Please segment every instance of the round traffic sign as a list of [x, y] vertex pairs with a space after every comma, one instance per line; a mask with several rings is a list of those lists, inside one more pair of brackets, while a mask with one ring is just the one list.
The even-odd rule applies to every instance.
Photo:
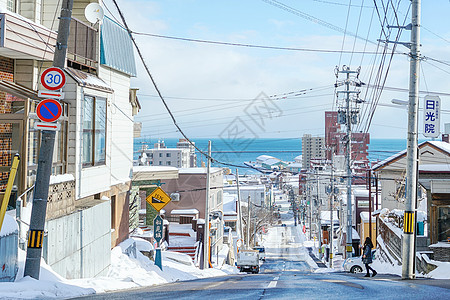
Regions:
[[46, 69], [42, 74], [40, 80], [42, 85], [45, 89], [53, 91], [61, 89], [65, 84], [66, 80], [64, 72], [59, 68], [55, 67], [53, 67]]
[[36, 108], [36, 112], [39, 119], [44, 122], [53, 122], [57, 120], [61, 115], [62, 113], [62, 109], [61, 104], [57, 101], [53, 99], [45, 99], [40, 102]]

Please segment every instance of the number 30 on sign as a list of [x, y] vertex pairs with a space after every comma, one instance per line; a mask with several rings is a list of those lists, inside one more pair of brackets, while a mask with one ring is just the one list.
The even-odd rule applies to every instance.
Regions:
[[53, 67], [46, 69], [42, 74], [40, 80], [42, 85], [45, 89], [53, 91], [61, 89], [65, 84], [66, 80], [64, 72], [59, 68], [55, 67]]

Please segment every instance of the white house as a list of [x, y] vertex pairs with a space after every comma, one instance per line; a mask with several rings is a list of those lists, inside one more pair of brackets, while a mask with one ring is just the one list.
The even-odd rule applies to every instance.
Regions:
[[[137, 75], [132, 45], [127, 33], [119, 24], [107, 17], [93, 25], [87, 21], [83, 11], [92, 0], [74, 0], [65, 71], [67, 82], [62, 91], [66, 94], [61, 101], [62, 115], [58, 121], [62, 127], [56, 136], [51, 182], [47, 207], [46, 229], [48, 233], [44, 242], [43, 255], [49, 265], [61, 275], [67, 278], [91, 277], [106, 274], [110, 261], [110, 249], [128, 237], [128, 195], [131, 180], [133, 145], [133, 111], [136, 112], [137, 100], [130, 93], [130, 77]], [[32, 187], [35, 181], [40, 140], [40, 132], [33, 127], [36, 120], [35, 108], [40, 99], [36, 92], [44, 88], [38, 84], [41, 73], [52, 64], [58, 21], [55, 17], [60, 15], [61, 0], [30, 0], [24, 1], [0, 0], [0, 18], [4, 25], [0, 38], [0, 91], [1, 106], [0, 125], [6, 134], [0, 135], [0, 144], [8, 146], [0, 153], [0, 186], [7, 175], [1, 172], [10, 168], [10, 153], [19, 153], [22, 159], [16, 182], [18, 193], [23, 195], [25, 205], [32, 200]]]

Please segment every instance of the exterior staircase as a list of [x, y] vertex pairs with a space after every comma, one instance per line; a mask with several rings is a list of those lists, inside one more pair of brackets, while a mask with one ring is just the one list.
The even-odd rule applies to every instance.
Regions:
[[189, 255], [194, 261], [195, 256], [196, 248], [195, 246], [169, 246], [167, 250], [170, 251], [182, 253]]

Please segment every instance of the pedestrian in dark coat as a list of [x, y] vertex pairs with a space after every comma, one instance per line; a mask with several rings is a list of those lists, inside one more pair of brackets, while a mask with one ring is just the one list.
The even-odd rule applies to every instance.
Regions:
[[378, 273], [368, 265], [372, 263], [372, 252], [373, 244], [370, 238], [371, 237], [366, 237], [363, 248], [363, 253], [362, 260], [365, 265], [367, 274], [363, 277], [370, 277], [370, 273], [369, 270], [373, 271], [372, 272], [372, 277], [373, 277]]

